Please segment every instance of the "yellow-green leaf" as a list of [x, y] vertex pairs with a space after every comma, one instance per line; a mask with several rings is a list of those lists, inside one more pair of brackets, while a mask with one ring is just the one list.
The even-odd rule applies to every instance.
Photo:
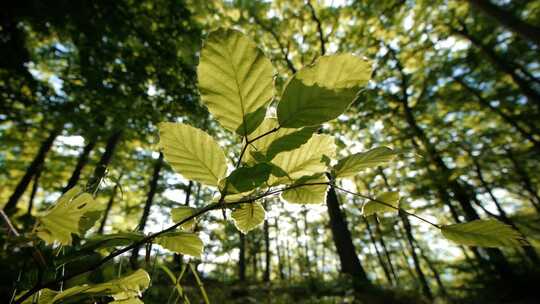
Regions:
[[196, 181], [206, 185], [217, 186], [219, 180], [225, 176], [227, 168], [225, 155], [220, 147], [212, 137], [203, 131], [186, 124], [176, 123], [162, 123], [159, 125], [160, 135], [160, 146], [168, 163], [179, 173], [188, 179]]
[[[185, 206], [180, 206], [172, 209], [171, 212], [172, 221], [176, 223], [178, 223], [182, 221], [190, 216], [194, 213], [196, 209], [191, 207]], [[181, 229], [186, 230], [191, 230], [195, 224], [195, 219], [192, 219], [181, 225], [180, 226]]]
[[[97, 296], [109, 296], [113, 297], [115, 301], [111, 303], [138, 303], [129, 300], [136, 299], [145, 290], [149, 287], [150, 281], [150, 277], [147, 272], [142, 269], [140, 269], [127, 276], [104, 283], [90, 285], [86, 284], [72, 287], [67, 289], [62, 292], [55, 291], [48, 289], [42, 291], [37, 304], [51, 304], [64, 302], [75, 296], [78, 298], [82, 296], [89, 298]], [[33, 299], [31, 298], [23, 302], [25, 304], [33, 303]]]
[[81, 230], [80, 224], [86, 219], [90, 221], [90, 216], [94, 221], [98, 219], [93, 216], [95, 212], [101, 212], [105, 206], [95, 201], [89, 193], [82, 192], [81, 188], [77, 186], [72, 188], [60, 197], [55, 204], [45, 215], [38, 217], [38, 225], [35, 231], [38, 237], [49, 243], [59, 242], [62, 245], [71, 245], [72, 239], [72, 234], [81, 235]]
[[373, 168], [383, 164], [387, 163], [393, 159], [396, 153], [391, 149], [387, 147], [378, 147], [365, 152], [357, 153], [346, 157], [340, 160], [334, 167], [334, 174], [335, 178], [340, 178], [351, 177], [356, 175], [362, 170], [368, 168]]
[[271, 63], [257, 46], [241, 32], [230, 29], [219, 29], [209, 34], [202, 48], [198, 72], [199, 88], [203, 102], [219, 123], [224, 127], [243, 136], [249, 135], [262, 121], [264, 117], [264, 109], [271, 99], [273, 92], [273, 68]]
[[294, 128], [317, 125], [336, 118], [345, 111], [354, 100], [361, 87], [365, 86], [371, 77], [371, 63], [351, 54], [341, 54], [320, 57], [315, 64], [304, 68], [289, 80], [285, 88], [277, 108], [277, 115], [281, 127]]
[[307, 184], [300, 187], [293, 188], [282, 192], [281, 197], [286, 201], [290, 203], [307, 204], [320, 204], [326, 202], [326, 194], [328, 189], [328, 185], [324, 184], [318, 185], [308, 185], [311, 184], [322, 183], [326, 183], [329, 181], [325, 175], [322, 175], [312, 179], [303, 180], [297, 184]]
[[243, 204], [232, 212], [231, 217], [233, 218], [235, 226], [244, 234], [252, 230], [262, 223], [263, 223], [265, 216], [265, 211], [262, 205], [257, 202], [249, 203]]
[[471, 246], [492, 247], [515, 247], [525, 245], [527, 244], [520, 233], [508, 225], [494, 219], [488, 219], [486, 220], [476, 220], [465, 223], [442, 226], [441, 231], [444, 237], [458, 244]]
[[328, 135], [315, 134], [304, 144], [295, 150], [279, 153], [271, 162], [288, 174], [288, 177], [277, 178], [273, 176], [270, 178], [269, 185], [275, 185], [281, 183], [287, 183], [292, 180], [307, 176], [313, 175], [317, 173], [322, 173], [327, 171], [327, 164], [325, 160], [329, 158], [331, 159], [335, 157], [336, 149], [334, 138]]
[[[362, 213], [365, 217], [376, 213], [391, 212], [396, 212], [399, 204], [399, 199], [400, 199], [398, 191], [392, 191], [390, 192], [386, 192], [379, 195], [373, 200], [372, 200], [363, 205]], [[386, 204], [379, 203], [381, 202], [386, 203]], [[395, 207], [393, 208], [389, 206]]]
[[204, 244], [198, 235], [194, 233], [184, 232], [172, 232], [168, 233], [165, 233], [157, 238], [155, 242], [165, 248], [172, 251], [186, 255], [189, 255], [195, 257], [200, 257], [202, 253], [203, 247]]

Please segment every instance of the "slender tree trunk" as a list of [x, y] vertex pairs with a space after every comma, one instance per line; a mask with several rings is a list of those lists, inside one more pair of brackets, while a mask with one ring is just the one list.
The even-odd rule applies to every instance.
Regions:
[[303, 208], [302, 212], [304, 224], [303, 231], [305, 238], [304, 245], [305, 263], [305, 267], [309, 277], [311, 277], [312, 273], [311, 268], [311, 263], [309, 255], [309, 246], [308, 242], [309, 238], [309, 232], [307, 216], [307, 210], [304, 205]]
[[499, 71], [511, 77], [513, 81], [518, 87], [521, 92], [525, 95], [530, 102], [536, 104], [537, 107], [540, 107], [540, 94], [531, 87], [529, 82], [521, 77], [516, 71], [516, 67], [512, 63], [507, 61], [507, 59], [500, 56], [491, 48], [482, 43], [479, 39], [475, 37], [465, 28], [461, 29], [451, 29], [456, 33], [466, 38], [475, 46], [480, 49]]
[[101, 235], [104, 233], [104, 229], [109, 216], [111, 210], [114, 203], [115, 199], [119, 186], [119, 180], [114, 186], [112, 190], [111, 195], [108, 200], [107, 205], [100, 223], [100, 225], [97, 233]]
[[419, 251], [422, 258], [428, 266], [428, 267], [432, 273], [436, 281], [439, 291], [440, 294], [445, 297], [449, 297], [446, 289], [440, 277], [439, 271], [437, 269], [431, 260], [424, 252], [424, 250], [420, 245], [418, 241], [414, 240], [414, 242]]
[[292, 278], [292, 273], [291, 258], [289, 242], [288, 238], [286, 241], [286, 252], [287, 264], [287, 268], [288, 280], [290, 281]]
[[62, 192], [64, 193], [77, 184], [79, 180], [83, 169], [88, 162], [90, 153], [94, 148], [97, 142], [96, 137], [91, 137], [88, 141], [86, 145], [84, 146], [83, 150], [80, 154], [78, 160], [70, 178], [68, 182], [64, 188]]
[[334, 244], [341, 263], [341, 272], [350, 275], [360, 284], [369, 284], [368, 278], [364, 270], [356, 253], [352, 240], [350, 231], [348, 227], [346, 219], [340, 208], [338, 196], [333, 187], [328, 190], [326, 201]]
[[[147, 221], [149, 216], [151, 207], [152, 207], [154, 198], [157, 191], [159, 178], [160, 178], [160, 172], [163, 166], [163, 153], [160, 153], [158, 159], [155, 161], [152, 178], [150, 184], [142, 215], [138, 227], [138, 231], [143, 232], [146, 226]], [[133, 251], [130, 261], [133, 270], [138, 268], [138, 258], [140, 247], [136, 247]]]
[[270, 243], [269, 230], [269, 226], [268, 221], [266, 218], [264, 221], [264, 232], [265, 252], [265, 267], [264, 271], [263, 280], [265, 282], [270, 282], [271, 262]]
[[122, 130], [117, 130], [111, 134], [107, 141], [104, 153], [102, 154], [100, 159], [94, 170], [93, 174], [88, 183], [87, 191], [93, 193], [97, 191], [102, 180], [106, 174], [107, 168], [112, 160], [117, 146], [121, 139], [122, 135]]
[[274, 223], [276, 231], [276, 236], [275, 241], [277, 254], [278, 262], [278, 268], [279, 276], [280, 280], [284, 280], [285, 276], [284, 271], [284, 267], [283, 263], [284, 263], [282, 254], [281, 249], [281, 245], [279, 235], [279, 226], [277, 216]]
[[467, 0], [470, 4], [501, 24], [519, 35], [524, 39], [533, 43], [540, 47], [540, 28], [524, 21], [520, 19], [510, 12], [509, 12], [494, 4], [489, 0]]
[[39, 185], [39, 181], [42, 170], [41, 166], [39, 167], [33, 178], [33, 183], [28, 206], [27, 211], [27, 215], [30, 216], [31, 216], [33, 207], [34, 205], [35, 196], [36, 196]]
[[385, 276], [387, 280], [390, 285], [393, 285], [393, 281], [390, 272], [385, 264], [384, 260], [379, 250], [370, 225], [368, 219], [364, 217], [364, 221], [371, 241], [376, 253], [376, 255], [380, 265], [384, 272]]
[[[478, 161], [470, 152], [469, 154], [471, 158], [472, 158], [476, 173], [479, 180], [482, 186], [488, 194], [495, 205], [499, 213], [499, 219], [505, 223], [511, 226], [516, 230], [521, 232], [520, 230], [511, 219], [510, 219], [500, 203], [493, 193], [490, 186], [485, 179], [483, 175], [482, 170]], [[532, 246], [522, 246], [522, 248], [529, 259], [532, 263], [536, 264], [540, 264], [540, 260], [535, 250]]]
[[540, 214], [540, 196], [537, 190], [525, 169], [521, 165], [515, 157], [514, 153], [509, 149], [505, 149], [508, 157], [512, 163], [516, 172], [520, 178], [523, 188], [529, 193], [531, 198], [530, 201], [536, 211]]
[[384, 238], [379, 222], [375, 219], [375, 229], [378, 236], [378, 239], [380, 243], [386, 258], [386, 260], [388, 264], [389, 269], [392, 274], [394, 282], [395, 285], [399, 285], [398, 277], [397, 277], [390, 254], [386, 245], [386, 241], [385, 243]]
[[[537, 151], [540, 151], [540, 142], [535, 138], [533, 134], [521, 126], [518, 121], [517, 121], [509, 115], [505, 113], [499, 108], [494, 106], [487, 100], [482, 96], [480, 92], [466, 84], [465, 81], [457, 77], [453, 77], [457, 82], [474, 96], [482, 106], [486, 107], [496, 114], [500, 117], [507, 123], [519, 132], [522, 136], [524, 138], [532, 143]], [[536, 128], [533, 128], [536, 134]]]
[[412, 256], [416, 272], [420, 282], [422, 289], [423, 293], [429, 300], [433, 301], [433, 295], [426, 278], [424, 273], [421, 267], [420, 262], [415, 250], [414, 244], [414, 240], [410, 223], [407, 217], [407, 215], [400, 210], [399, 214], [402, 220], [403, 225], [409, 246], [410, 251]]
[[26, 190], [35, 174], [38, 172], [39, 168], [43, 166], [46, 156], [52, 147], [55, 139], [59, 136], [62, 130], [63, 126], [57, 127], [50, 132], [46, 139], [42, 142], [40, 147], [37, 153], [32, 161], [28, 167], [25, 173], [17, 185], [13, 193], [4, 207], [5, 212], [8, 214], [13, 214], [16, 210], [18, 202]]
[[239, 281], [243, 283], [246, 279], [246, 241], [245, 236], [242, 232], [238, 231], [240, 244], [239, 245], [239, 254], [238, 273]]

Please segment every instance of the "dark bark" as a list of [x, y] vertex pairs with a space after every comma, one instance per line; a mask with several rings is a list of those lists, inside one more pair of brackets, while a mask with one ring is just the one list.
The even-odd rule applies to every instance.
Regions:
[[57, 127], [50, 132], [46, 139], [42, 142], [38, 151], [34, 158], [30, 164], [27, 168], [25, 173], [17, 185], [13, 193], [4, 207], [5, 212], [8, 214], [12, 214], [16, 211], [17, 205], [20, 199], [26, 190], [32, 180], [34, 176], [43, 165], [47, 154], [52, 147], [55, 139], [60, 135], [63, 126]]
[[93, 137], [88, 140], [88, 143], [84, 146], [83, 150], [80, 154], [75, 167], [70, 178], [67, 183], [62, 192], [64, 193], [77, 184], [80, 178], [82, 171], [88, 162], [90, 153], [94, 148], [97, 142], [96, 137]]
[[114, 205], [115, 198], [119, 187], [119, 182], [117, 182], [114, 186], [112, 190], [111, 196], [110, 196], [105, 210], [102, 218], [100, 224], [98, 231], [98, 234], [102, 234], [104, 233], [104, 229], [109, 215], [113, 205]]
[[37, 171], [33, 178], [33, 183], [28, 206], [27, 211], [27, 215], [30, 216], [31, 216], [32, 211], [34, 204], [35, 197], [39, 186], [39, 181], [41, 174], [42, 170], [41, 166]]
[[506, 153], [508, 157], [512, 163], [517, 174], [520, 179], [522, 186], [525, 190], [525, 191], [529, 193], [530, 197], [530, 201], [533, 206], [538, 213], [540, 213], [540, 196], [534, 184], [530, 178], [529, 175], [516, 158], [513, 151], [510, 149], [506, 149]]
[[[497, 209], [499, 214], [498, 219], [507, 224], [513, 227], [516, 231], [521, 231], [509, 217], [506, 212], [502, 207], [498, 200], [493, 193], [490, 186], [484, 178], [482, 170], [478, 161], [470, 152], [469, 154], [471, 158], [472, 158], [476, 173], [479, 180], [482, 186], [488, 194], [495, 205]], [[540, 264], [540, 260], [535, 250], [532, 246], [522, 246], [522, 248], [529, 259], [535, 264]]]
[[432, 301], [433, 299], [433, 295], [426, 278], [424, 273], [421, 267], [419, 259], [415, 250], [414, 241], [411, 226], [406, 214], [400, 211], [399, 214], [402, 220], [403, 226], [409, 247], [411, 255], [413, 259], [415, 270], [421, 285], [422, 291], [424, 295], [427, 298]]
[[264, 222], [264, 232], [265, 252], [265, 265], [263, 279], [264, 282], [270, 282], [271, 262], [270, 244], [269, 229], [269, 224], [267, 219], [265, 219]]
[[369, 281], [357, 255], [352, 241], [351, 234], [348, 228], [346, 219], [340, 208], [338, 197], [333, 186], [328, 190], [326, 202], [330, 220], [330, 225], [335, 246], [341, 265], [341, 272], [350, 275], [354, 278], [361, 284], [368, 284]]
[[188, 186], [185, 192], [185, 202], [184, 202], [187, 207], [189, 204], [191, 193], [192, 193], [193, 181], [190, 180], [188, 184]]
[[312, 269], [309, 253], [309, 244], [308, 246], [309, 235], [308, 230], [309, 232], [308, 225], [307, 214], [307, 210], [304, 205], [303, 207], [302, 214], [304, 222], [303, 232], [305, 237], [304, 248], [305, 262], [306, 270], [309, 276], [311, 277], [312, 271], [311, 267]]
[[439, 292], [442, 296], [447, 297], [448, 295], [447, 291], [440, 277], [440, 276], [439, 272], [431, 260], [424, 252], [424, 250], [415, 239], [414, 242], [416, 244], [420, 254], [422, 258], [428, 266], [434, 277], [438, 287], [439, 291]]
[[372, 231], [371, 226], [367, 218], [363, 217], [368, 233], [368, 234], [373, 245], [376, 253], [377, 258], [382, 269], [389, 284], [392, 285], [394, 284], [392, 277], [378, 248], [377, 243], [374, 236]]
[[275, 241], [277, 254], [278, 264], [278, 268], [279, 276], [280, 280], [284, 280], [285, 276], [284, 269], [284, 265], [283, 256], [281, 250], [281, 244], [279, 238], [279, 226], [277, 216], [274, 223], [276, 231], [276, 236]]
[[505, 113], [499, 108], [494, 106], [486, 99], [482, 95], [479, 91], [475, 89], [470, 86], [462, 79], [455, 77], [454, 78], [458, 83], [475, 97], [480, 104], [489, 109], [500, 117], [507, 123], [516, 129], [524, 138], [532, 143], [537, 151], [540, 151], [540, 142], [529, 131], [525, 129], [513, 118], [509, 115]]
[[120, 129], [111, 134], [107, 141], [104, 153], [102, 154], [100, 159], [94, 170], [93, 174], [88, 183], [87, 190], [88, 192], [93, 193], [97, 191], [102, 180], [106, 176], [107, 168], [112, 160], [117, 146], [121, 139], [123, 133]]
[[399, 284], [398, 278], [396, 274], [390, 254], [386, 245], [382, 231], [382, 230], [378, 221], [379, 220], [375, 220], [375, 229], [380, 243], [386, 258], [386, 261], [388, 264], [389, 269], [392, 274], [393, 280], [394, 280], [394, 284], [397, 285]]
[[540, 94], [531, 87], [527, 80], [521, 77], [516, 71], [517, 67], [513, 64], [497, 54], [492, 48], [486, 45], [470, 33], [468, 31], [464, 26], [462, 29], [458, 29], [452, 28], [452, 31], [466, 38], [475, 46], [479, 48], [499, 71], [511, 77], [513, 81], [530, 102], [534, 103], [538, 107], [540, 107]]
[[519, 35], [526, 40], [534, 43], [540, 47], [540, 27], [535, 26], [524, 21], [520, 19], [510, 12], [509, 12], [494, 4], [489, 0], [468, 0], [469, 3], [474, 7], [478, 9], [493, 19], [509, 29]]
[[239, 235], [239, 243], [240, 241], [239, 248], [239, 262], [238, 266], [239, 266], [238, 270], [239, 272], [238, 277], [239, 275], [239, 281], [243, 282], [246, 278], [246, 243], [245, 236], [242, 232], [238, 231]]
[[[158, 182], [160, 177], [160, 172], [163, 166], [163, 153], [160, 153], [158, 158], [155, 162], [147, 196], [144, 207], [138, 227], [138, 231], [143, 232], [145, 228], [150, 212], [158, 186]], [[130, 261], [133, 270], [138, 268], [138, 255], [140, 247], [136, 247], [133, 251]]]

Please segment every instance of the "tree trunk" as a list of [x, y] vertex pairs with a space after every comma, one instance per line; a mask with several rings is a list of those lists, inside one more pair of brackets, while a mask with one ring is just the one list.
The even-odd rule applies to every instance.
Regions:
[[51, 131], [46, 139], [42, 142], [40, 147], [37, 153], [32, 161], [28, 167], [25, 173], [17, 185], [13, 193], [4, 207], [4, 209], [7, 214], [13, 214], [16, 210], [18, 202], [26, 190], [31, 181], [34, 176], [43, 165], [45, 159], [47, 154], [53, 146], [54, 141], [60, 134], [62, 130], [63, 126], [57, 127]]
[[311, 268], [311, 263], [309, 255], [309, 248], [308, 243], [310, 238], [309, 237], [309, 233], [307, 215], [307, 209], [303, 205], [302, 214], [304, 223], [303, 232], [305, 237], [304, 240], [304, 246], [305, 264], [305, 268], [309, 277], [311, 277], [312, 273]]
[[102, 154], [100, 159], [94, 170], [93, 174], [88, 183], [87, 192], [93, 193], [97, 191], [102, 180], [106, 174], [107, 168], [112, 160], [117, 146], [120, 141], [122, 134], [122, 130], [117, 130], [111, 134], [107, 141], [104, 153]]
[[277, 254], [278, 262], [278, 268], [279, 276], [280, 280], [284, 280], [285, 276], [284, 271], [284, 263], [282, 254], [281, 249], [280, 250], [281, 246], [279, 235], [279, 226], [277, 216], [274, 223], [276, 231], [276, 236], [275, 241]]
[[349, 229], [348, 228], [346, 219], [340, 208], [338, 196], [333, 187], [328, 190], [326, 201], [334, 244], [341, 263], [341, 272], [350, 275], [360, 284], [369, 284], [369, 281], [365, 272], [356, 253]]
[[119, 185], [119, 180], [114, 186], [112, 190], [111, 196], [110, 196], [105, 210], [98, 230], [98, 234], [102, 235], [104, 232], [104, 228], [108, 219], [108, 217], [112, 208], [118, 189]]
[[428, 266], [434, 277], [436, 282], [439, 289], [439, 292], [442, 296], [447, 297], [448, 295], [447, 291], [440, 277], [439, 271], [438, 271], [433, 263], [424, 252], [424, 250], [416, 240], [414, 240], [414, 242], [419, 251], [422, 258]]
[[32, 211], [34, 204], [35, 196], [36, 196], [39, 185], [39, 181], [42, 170], [41, 166], [39, 167], [33, 178], [33, 183], [28, 205], [27, 214], [29, 216], [31, 216]]
[[392, 285], [394, 284], [392, 277], [390, 273], [378, 248], [377, 243], [374, 237], [371, 227], [367, 218], [363, 217], [368, 233], [370, 239], [374, 247], [376, 254], [378, 260], [380, 265], [384, 272], [386, 278], [389, 284]]
[[395, 285], [399, 285], [398, 277], [397, 277], [390, 254], [386, 245], [386, 242], [384, 241], [384, 237], [379, 223], [378, 220], [375, 220], [375, 229], [378, 236], [378, 239], [380, 243], [386, 258], [386, 260], [388, 264], [389, 269], [392, 274], [394, 282]]
[[536, 26], [530, 24], [520, 19], [510, 12], [506, 11], [498, 6], [493, 4], [492, 4], [490, 0], [467, 0], [470, 4], [484, 13], [490, 17], [494, 20], [500, 23], [512, 31], [519, 35], [524, 39], [536, 44], [540, 48], [540, 28]]
[[77, 184], [79, 180], [83, 169], [88, 162], [90, 153], [94, 148], [97, 142], [96, 137], [91, 137], [88, 142], [84, 147], [79, 157], [75, 167], [69, 180], [67, 184], [64, 188], [62, 192], [64, 193]]
[[536, 211], [540, 214], [540, 197], [537, 190], [525, 169], [521, 165], [517, 159], [516, 159], [514, 154], [511, 149], [505, 149], [508, 157], [512, 163], [516, 172], [521, 180], [522, 185], [526, 192], [530, 193], [530, 201]]
[[535, 104], [538, 107], [540, 107], [540, 94], [532, 88], [526, 79], [524, 79], [515, 71], [516, 69], [515, 65], [495, 53], [495, 51], [481, 42], [478, 38], [474, 37], [471, 33], [468, 32], [466, 28], [460, 29], [451, 28], [453, 31], [462, 36], [466, 38], [475, 46], [480, 49], [499, 71], [511, 77], [513, 81], [518, 87], [521, 92], [525, 95], [530, 102]]
[[412, 258], [413, 258], [414, 266], [422, 288], [423, 294], [431, 301], [433, 301], [433, 295], [426, 278], [421, 267], [420, 262], [416, 253], [414, 245], [414, 240], [410, 223], [408, 219], [406, 214], [400, 210], [399, 214], [402, 221]]
[[[160, 172], [163, 166], [163, 153], [160, 153], [158, 159], [155, 161], [152, 178], [150, 184], [142, 215], [138, 227], [138, 231], [144, 232], [145, 227], [148, 219], [155, 195], [157, 191], [159, 178], [160, 178]], [[138, 254], [141, 247], [133, 248], [133, 252], [130, 261], [131, 265], [134, 270], [138, 268]]]
[[264, 232], [265, 252], [265, 267], [264, 271], [263, 280], [265, 282], [270, 282], [271, 262], [270, 243], [269, 230], [269, 226], [268, 221], [266, 218], [264, 221]]
[[238, 231], [240, 244], [239, 245], [239, 260], [238, 267], [239, 265], [238, 271], [239, 271], [238, 275], [239, 279], [240, 282], [244, 282], [246, 279], [246, 241], [245, 236], [242, 232]]

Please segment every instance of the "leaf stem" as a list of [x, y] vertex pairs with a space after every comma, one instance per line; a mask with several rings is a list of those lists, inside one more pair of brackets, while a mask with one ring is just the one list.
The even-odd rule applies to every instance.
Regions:
[[441, 226], [432, 222], [413, 213], [411, 213], [399, 207], [396, 207], [392, 205], [372, 197], [358, 193], [353, 192], [340, 187], [334, 184], [333, 187], [339, 190], [355, 196], [356, 196], [373, 201], [391, 208], [395, 209], [404, 213], [407, 215], [414, 217], [424, 222], [429, 224], [434, 227], [441, 230]]

